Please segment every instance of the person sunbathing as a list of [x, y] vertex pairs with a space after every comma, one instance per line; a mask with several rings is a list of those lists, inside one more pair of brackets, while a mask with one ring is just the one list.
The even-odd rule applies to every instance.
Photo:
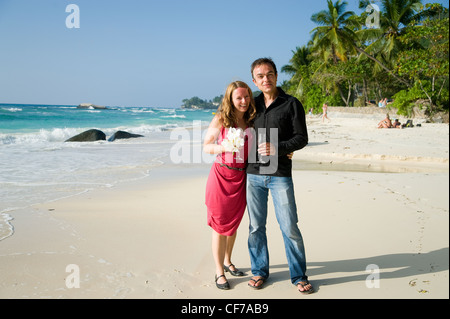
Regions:
[[392, 128], [400, 128], [401, 130], [402, 126], [398, 119], [394, 119], [396, 120], [392, 123]]
[[379, 122], [378, 127], [379, 128], [389, 128], [393, 127], [392, 124], [391, 120], [390, 119], [389, 114], [386, 114], [386, 118], [383, 120]]

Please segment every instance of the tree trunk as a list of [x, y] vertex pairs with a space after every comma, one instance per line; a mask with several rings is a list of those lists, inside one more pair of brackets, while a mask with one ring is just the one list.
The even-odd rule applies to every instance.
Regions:
[[372, 60], [378, 64], [391, 75], [397, 80], [401, 82], [407, 86], [409, 88], [412, 86], [406, 81], [399, 77], [390, 70], [382, 63], [377, 59], [366, 52], [362, 49], [358, 47], [355, 45], [356, 50], [361, 53], [365, 55]]
[[348, 106], [348, 104], [345, 98], [341, 88], [338, 83], [337, 87], [338, 85], [338, 90], [342, 100], [346, 105], [347, 108]]
[[421, 80], [417, 81], [419, 82], [421, 89], [426, 95], [430, 103], [430, 108], [425, 112], [431, 117], [434, 113], [435, 106], [434, 105], [432, 98], [424, 88]]
[[369, 102], [367, 88], [367, 82], [365, 78], [363, 78], [363, 91], [364, 101], [364, 105], [365, 107], [368, 103]]
[[350, 81], [348, 81], [348, 92], [347, 99], [346, 103], [348, 107], [350, 105], [350, 101], [352, 94], [352, 85]]

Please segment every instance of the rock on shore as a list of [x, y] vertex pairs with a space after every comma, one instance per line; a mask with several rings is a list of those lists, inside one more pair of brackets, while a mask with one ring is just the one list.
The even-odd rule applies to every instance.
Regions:
[[125, 139], [134, 138], [143, 137], [143, 135], [129, 133], [124, 131], [118, 131], [112, 135], [108, 140], [110, 142], [111, 142], [118, 139]]
[[106, 140], [106, 136], [105, 133], [99, 130], [95, 129], [90, 129], [92, 130], [88, 130], [70, 138], [64, 142], [89, 142], [101, 140]]
[[[102, 140], [106, 140], [106, 134], [103, 132], [99, 130], [95, 129], [90, 129], [72, 137], [66, 140], [65, 142], [90, 142]], [[123, 131], [117, 131], [107, 140], [110, 142], [114, 141], [118, 139], [125, 139], [143, 137], [143, 135], [135, 134]]]

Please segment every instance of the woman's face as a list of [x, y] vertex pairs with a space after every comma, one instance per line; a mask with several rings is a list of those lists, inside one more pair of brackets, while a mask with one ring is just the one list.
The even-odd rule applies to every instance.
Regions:
[[241, 113], [245, 113], [248, 109], [251, 101], [250, 100], [250, 95], [247, 89], [245, 88], [237, 88], [233, 91], [232, 96], [232, 101], [233, 105], [237, 112]]

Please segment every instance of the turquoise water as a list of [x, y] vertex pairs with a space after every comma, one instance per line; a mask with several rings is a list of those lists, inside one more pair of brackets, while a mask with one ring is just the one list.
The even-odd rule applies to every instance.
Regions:
[[[110, 107], [106, 110], [86, 109], [79, 109], [75, 106], [49, 105], [0, 104], [0, 240], [13, 235], [14, 211], [26, 209], [34, 204], [48, 202], [103, 187], [112, 187], [118, 183], [137, 179], [149, 176], [154, 169], [164, 164], [174, 164], [171, 158], [171, 149], [184, 135], [185, 142], [199, 146], [206, 127], [213, 117], [213, 110], [163, 109], [147, 107]], [[102, 130], [107, 138], [119, 130], [142, 135], [144, 137], [126, 140], [68, 143], [64, 140], [92, 128]]]
[[9, 104], [0, 104], [0, 132], [5, 138], [5, 134], [16, 133], [38, 132], [42, 130], [51, 131], [55, 129], [79, 129], [86, 128], [111, 129], [121, 127], [135, 128], [142, 127], [152, 130], [159, 130], [167, 128], [182, 127], [191, 125], [193, 120], [210, 121], [213, 110], [169, 109], [163, 109], [147, 107], [109, 107], [105, 110], [95, 109], [79, 109], [75, 106], [55, 105], [31, 105]]

